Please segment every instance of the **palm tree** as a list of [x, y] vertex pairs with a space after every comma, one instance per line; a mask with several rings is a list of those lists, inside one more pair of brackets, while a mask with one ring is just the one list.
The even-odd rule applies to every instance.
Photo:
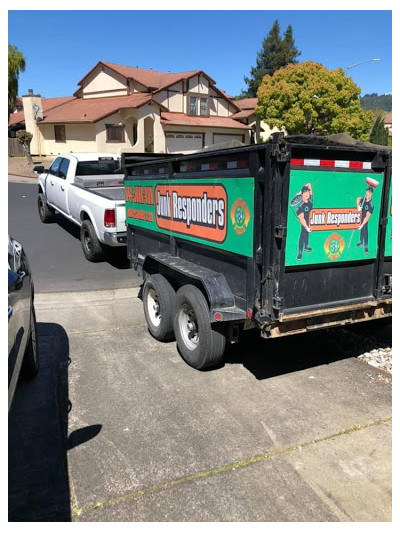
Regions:
[[17, 95], [18, 97], [18, 83], [19, 73], [25, 71], [26, 62], [22, 52], [20, 52], [16, 46], [8, 44], [8, 116], [14, 111]]

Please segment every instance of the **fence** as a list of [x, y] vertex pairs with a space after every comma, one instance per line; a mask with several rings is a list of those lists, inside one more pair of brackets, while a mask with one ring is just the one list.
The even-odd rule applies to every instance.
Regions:
[[8, 138], [8, 156], [11, 157], [17, 157], [24, 156], [25, 154], [23, 148], [23, 147], [19, 142], [17, 138]]

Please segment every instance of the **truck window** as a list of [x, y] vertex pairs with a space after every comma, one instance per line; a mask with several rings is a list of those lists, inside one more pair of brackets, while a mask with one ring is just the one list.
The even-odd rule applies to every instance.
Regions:
[[77, 163], [76, 176], [104, 175], [118, 173], [120, 166], [120, 161], [113, 159], [108, 159], [104, 160], [82, 161]]
[[68, 159], [62, 158], [58, 173], [58, 176], [63, 179], [66, 179], [69, 166], [70, 162]]
[[57, 157], [52, 164], [49, 170], [49, 174], [51, 174], [55, 176], [58, 176], [58, 172], [61, 164], [62, 159], [61, 157]]

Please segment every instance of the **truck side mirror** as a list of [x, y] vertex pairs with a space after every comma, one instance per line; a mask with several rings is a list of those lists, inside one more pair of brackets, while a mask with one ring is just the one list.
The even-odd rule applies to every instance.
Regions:
[[38, 174], [44, 173], [45, 169], [45, 167], [41, 165], [40, 165], [33, 167], [33, 171]]

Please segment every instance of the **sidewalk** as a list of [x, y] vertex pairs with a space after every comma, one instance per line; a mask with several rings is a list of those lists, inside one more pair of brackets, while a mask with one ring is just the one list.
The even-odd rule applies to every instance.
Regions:
[[[8, 174], [14, 176], [18, 176], [30, 178], [37, 178], [37, 176], [30, 168], [27, 162], [26, 157], [8, 157]], [[48, 168], [56, 156], [46, 157], [33, 156], [33, 161], [35, 165], [42, 165]]]
[[[69, 401], [67, 455], [72, 520], [78, 521], [309, 521], [391, 521], [391, 377], [351, 357], [342, 356], [339, 351], [307, 363], [294, 338], [281, 342], [249, 340], [232, 351], [224, 367], [210, 372], [198, 372], [187, 366], [177, 352], [175, 343], [158, 343], [148, 334], [136, 288], [82, 293], [36, 294], [35, 302], [39, 327], [48, 332], [45, 343], [40, 338], [44, 359], [57, 360], [60, 335], [51, 340], [52, 332], [63, 330], [67, 339], [69, 363], [64, 402]], [[308, 335], [307, 351], [316, 354], [321, 344], [321, 336]], [[272, 362], [267, 354], [280, 353], [279, 362]]]

